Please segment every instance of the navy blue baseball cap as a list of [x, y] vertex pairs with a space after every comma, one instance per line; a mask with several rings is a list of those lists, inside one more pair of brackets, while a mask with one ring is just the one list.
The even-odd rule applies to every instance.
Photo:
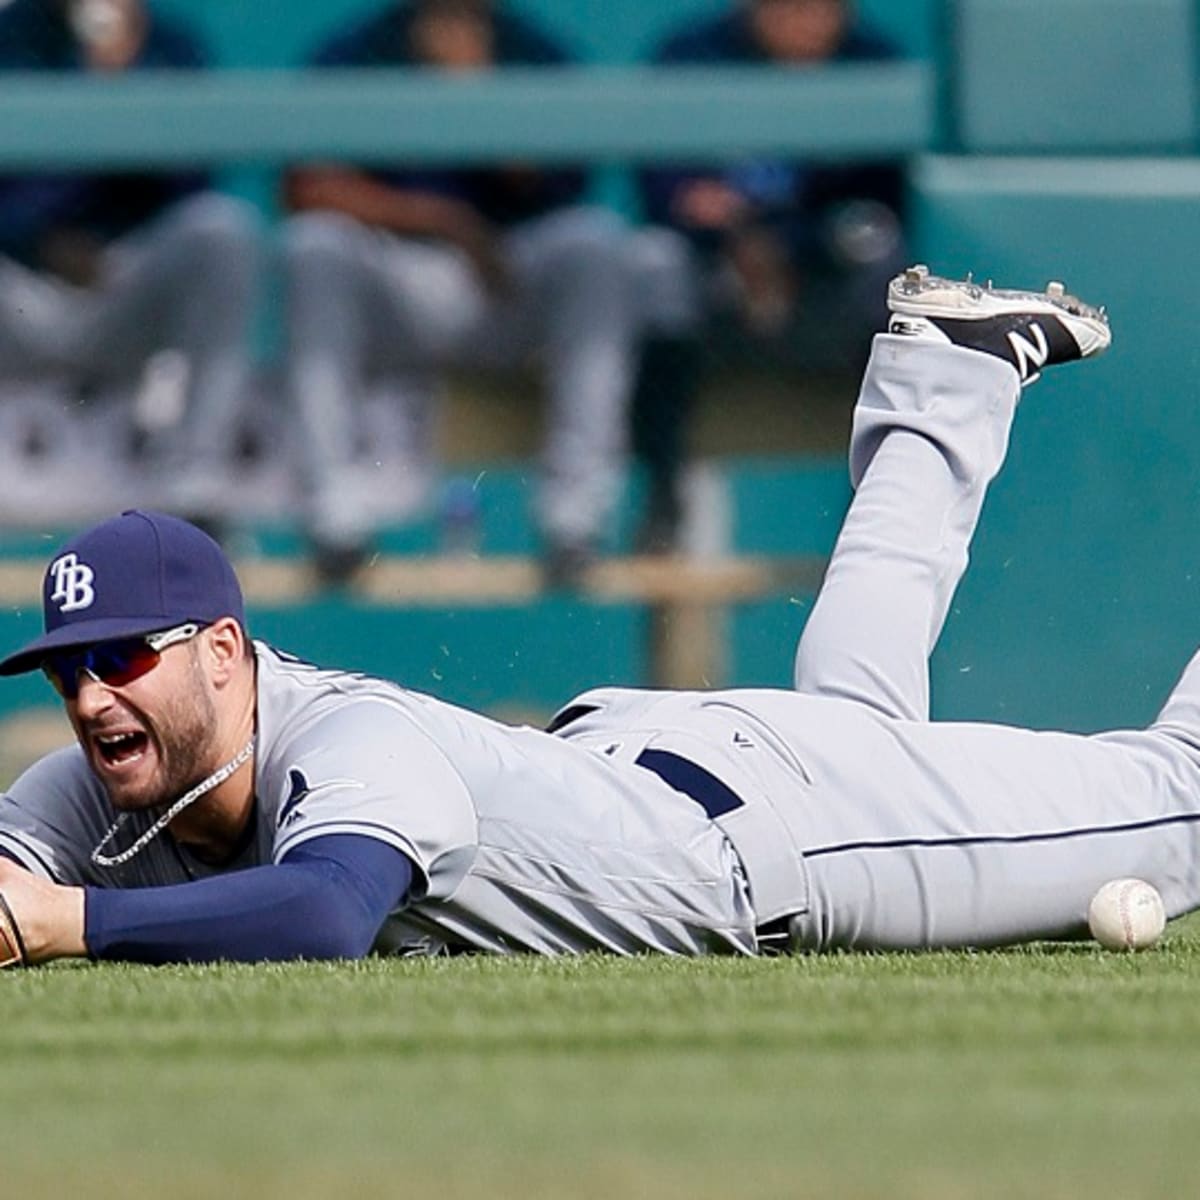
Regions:
[[131, 510], [87, 530], [65, 544], [49, 564], [43, 583], [44, 634], [0, 662], [0, 675], [13, 675], [37, 669], [48, 653], [154, 632], [189, 622], [209, 623], [228, 616], [245, 626], [243, 596], [233, 568], [218, 544], [199, 528], [179, 518], [161, 513]]

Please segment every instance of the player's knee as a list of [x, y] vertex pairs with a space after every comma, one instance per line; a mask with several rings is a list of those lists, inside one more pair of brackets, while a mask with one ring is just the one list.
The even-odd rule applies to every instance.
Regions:
[[620, 227], [599, 224], [581, 229], [560, 250], [562, 264], [588, 270], [596, 269], [615, 270], [625, 268], [624, 247], [628, 234]]
[[362, 227], [351, 218], [336, 213], [320, 212], [308, 212], [289, 218], [280, 230], [280, 246], [285, 268], [296, 269], [312, 264], [320, 266], [344, 262], [353, 257], [355, 248], [362, 234]]
[[258, 260], [263, 240], [263, 230], [261, 218], [253, 206], [239, 198], [218, 193], [204, 193], [188, 202], [180, 217], [183, 234], [190, 244], [207, 254], [230, 254], [242, 260]]
[[692, 249], [686, 238], [674, 231], [663, 227], [647, 227], [634, 232], [625, 242], [624, 255], [642, 323], [652, 333], [670, 336], [680, 336], [694, 333], [702, 318], [701, 290], [698, 269]]
[[609, 269], [627, 266], [627, 244], [630, 234], [624, 222], [615, 214], [599, 208], [582, 207], [564, 212], [553, 224], [550, 244], [556, 266], [560, 268]]
[[572, 297], [596, 306], [598, 313], [629, 312], [631, 321], [636, 308], [634, 287], [635, 283], [625, 251], [625, 244], [628, 234], [619, 228], [610, 230], [598, 226], [580, 230], [560, 243], [552, 260], [551, 273], [555, 287], [564, 301]]

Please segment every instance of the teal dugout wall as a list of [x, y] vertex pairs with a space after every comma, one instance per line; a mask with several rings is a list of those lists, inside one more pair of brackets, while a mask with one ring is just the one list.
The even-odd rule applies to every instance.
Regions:
[[1035, 286], [1059, 277], [1081, 295], [1109, 306], [1114, 333], [1113, 349], [1099, 361], [1050, 372], [1026, 393], [1017, 420], [1009, 460], [985, 507], [974, 558], [935, 661], [935, 692], [938, 714], [1087, 729], [1148, 721], [1200, 639], [1200, 363], [1196, 267], [1200, 236], [1200, 161], [1193, 159], [1065, 159], [929, 158], [914, 169], [915, 235], [920, 254], [942, 273], [983, 272], [1008, 285]]
[[971, 568], [935, 660], [935, 701], [938, 713], [1086, 729], [1149, 721], [1200, 638], [1200, 593], [1196, 565], [1200, 544], [1200, 410], [1195, 393], [1197, 300], [1193, 267], [1200, 249], [1200, 163], [1197, 159], [1196, 6], [1193, 0], [947, 0], [944, 87], [949, 138], [968, 157], [923, 159], [912, 171], [915, 245], [920, 256], [942, 273], [974, 271], [1008, 285], [1037, 286], [1058, 277], [1087, 299], [1108, 304], [1115, 332], [1112, 352], [1096, 363], [1052, 373], [1028, 392], [1018, 417], [1009, 463], [988, 501]]
[[972, 153], [1066, 153], [1177, 152], [1194, 150], [1197, 101], [1195, 36], [1196, 0], [955, 0], [948, 12], [948, 93], [953, 114], [952, 133], [959, 149]]

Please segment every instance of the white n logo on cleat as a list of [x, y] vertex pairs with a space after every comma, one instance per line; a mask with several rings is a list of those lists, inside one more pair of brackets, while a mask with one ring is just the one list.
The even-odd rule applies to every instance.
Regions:
[[1015, 364], [1022, 379], [1027, 380], [1036, 375], [1049, 359], [1049, 348], [1047, 338], [1040, 324], [1031, 321], [1029, 330], [1035, 340], [1031, 341], [1015, 330], [1007, 333], [1007, 339], [1013, 351], [1016, 360]]

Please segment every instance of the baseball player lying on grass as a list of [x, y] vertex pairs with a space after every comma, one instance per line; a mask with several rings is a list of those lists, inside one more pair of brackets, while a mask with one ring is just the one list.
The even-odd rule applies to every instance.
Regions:
[[0, 664], [3, 674], [43, 669], [62, 696], [79, 745], [48, 755], [19, 778], [0, 805], [0, 877], [9, 961], [33, 963], [70, 955], [155, 962], [355, 957], [378, 945], [394, 949], [697, 954], [792, 949], [989, 945], [1079, 933], [1098, 885], [1119, 876], [1140, 876], [1160, 889], [1170, 916], [1200, 905], [1200, 655], [1192, 663], [1151, 728], [1084, 736], [928, 720], [928, 660], [964, 566], [986, 487], [1001, 465], [1020, 388], [1042, 367], [1098, 353], [1110, 342], [1105, 317], [1052, 285], [1045, 294], [984, 290], [910, 269], [890, 285], [891, 331], [877, 337], [856, 410], [850, 454], [855, 496], [796, 656], [794, 690], [675, 692], [598, 689], [574, 698], [545, 731], [507, 726], [380, 680], [313, 667], [246, 637], [239, 584], [221, 550], [195, 527], [161, 514], [130, 512], [79, 535], [52, 559], [44, 583], [45, 634]]

